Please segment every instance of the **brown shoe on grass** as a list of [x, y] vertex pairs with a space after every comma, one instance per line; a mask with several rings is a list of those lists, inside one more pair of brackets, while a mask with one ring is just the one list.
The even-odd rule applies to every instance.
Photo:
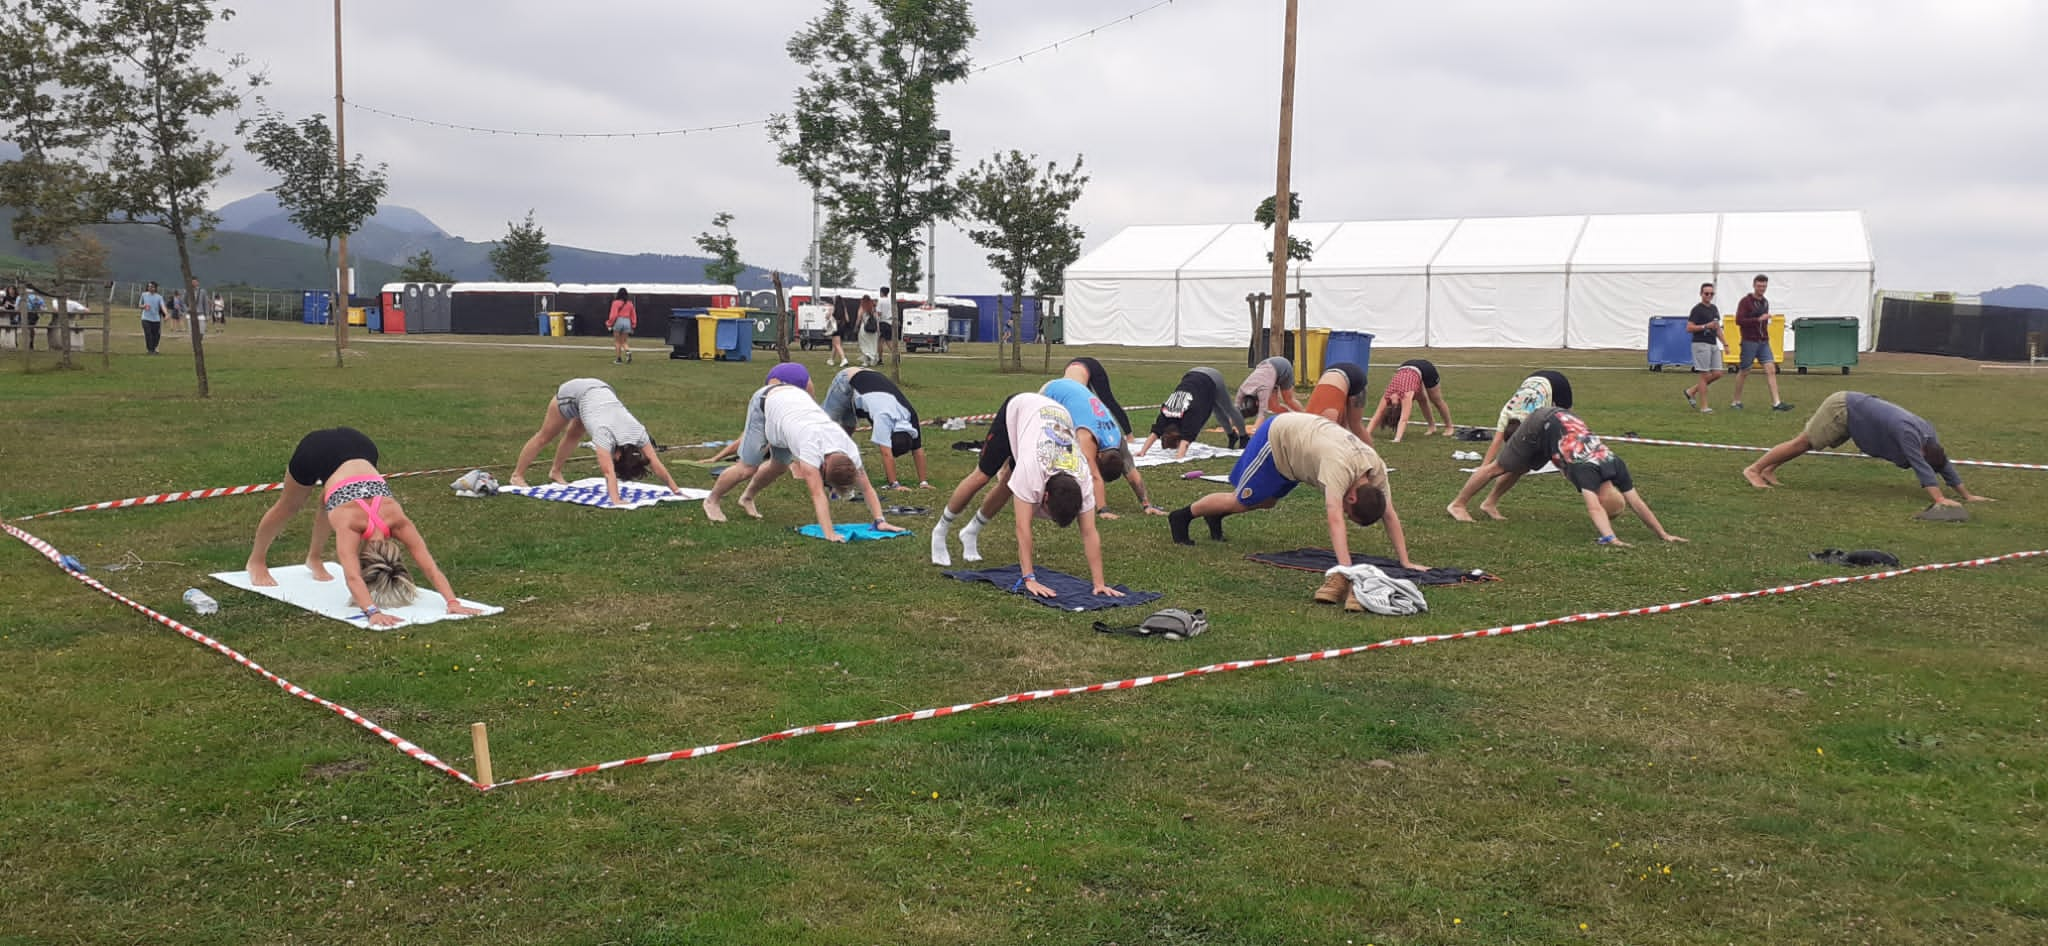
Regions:
[[1325, 581], [1314, 594], [1315, 602], [1321, 604], [1335, 604], [1351, 598], [1350, 580], [1342, 574], [1328, 575]]

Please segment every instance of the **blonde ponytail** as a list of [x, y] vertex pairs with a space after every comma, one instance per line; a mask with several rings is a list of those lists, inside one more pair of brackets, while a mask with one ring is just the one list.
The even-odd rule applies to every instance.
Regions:
[[399, 608], [411, 605], [417, 597], [417, 588], [402, 557], [402, 546], [393, 539], [376, 539], [363, 541], [360, 551], [361, 573], [374, 605], [381, 609]]

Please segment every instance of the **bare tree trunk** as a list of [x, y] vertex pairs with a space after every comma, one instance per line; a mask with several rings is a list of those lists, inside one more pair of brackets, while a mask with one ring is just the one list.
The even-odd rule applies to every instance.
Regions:
[[[182, 280], [180, 293], [188, 292], [194, 278], [186, 237], [181, 216], [177, 214], [175, 206], [170, 229], [178, 251]], [[202, 399], [211, 396], [203, 348], [204, 330], [199, 324], [188, 326], [194, 358], [198, 394]]]
[[776, 295], [777, 307], [782, 317], [778, 322], [776, 334], [776, 345], [779, 362], [786, 363], [791, 360], [788, 344], [789, 327], [793, 321], [793, 313], [789, 312], [780, 273], [771, 271], [771, 282]]
[[1289, 234], [1292, 198], [1291, 189], [1291, 164], [1298, 0], [1287, 0], [1285, 10], [1283, 61], [1277, 155], [1274, 240], [1271, 286], [1270, 334], [1266, 345], [1256, 345], [1266, 357], [1284, 347], [1285, 326], [1286, 272], [1291, 261]]
[[55, 335], [51, 346], [60, 353], [60, 368], [69, 369], [73, 367], [70, 329], [69, 296], [62, 293], [61, 289], [57, 299], [57, 311], [53, 318], [53, 331]]

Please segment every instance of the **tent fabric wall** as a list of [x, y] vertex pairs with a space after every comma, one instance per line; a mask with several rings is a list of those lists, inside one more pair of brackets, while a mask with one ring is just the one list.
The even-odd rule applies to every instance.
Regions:
[[1427, 220], [1350, 222], [1339, 225], [1328, 238], [1317, 244], [1313, 259], [1296, 265], [1295, 281], [1299, 288], [1310, 293], [1309, 322], [1312, 326], [1373, 333], [1379, 345], [1402, 347], [1425, 346], [1429, 299], [1429, 265], [1458, 224], [1454, 219]]
[[[1787, 316], [1847, 315], [1863, 323], [1862, 347], [1868, 351], [1875, 265], [1862, 215], [1855, 211], [1527, 217], [1300, 224], [1297, 234], [1316, 241], [1316, 258], [1295, 265], [1291, 287], [1309, 291], [1311, 325], [1375, 333], [1380, 346], [1641, 348], [1651, 316], [1687, 314], [1703, 281], [1720, 283], [1723, 313], [1729, 312], [1756, 272], [1770, 273], [1773, 308]], [[1254, 225], [1130, 227], [1073, 265], [1067, 272], [1067, 338], [1072, 342], [1159, 346], [1235, 346], [1246, 342], [1249, 325], [1244, 296], [1270, 287], [1263, 260], [1271, 235]]]

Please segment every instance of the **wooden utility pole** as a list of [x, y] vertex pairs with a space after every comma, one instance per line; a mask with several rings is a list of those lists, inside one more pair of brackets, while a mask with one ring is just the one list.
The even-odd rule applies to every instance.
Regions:
[[1271, 355], [1284, 345], [1286, 282], [1287, 271], [1291, 261], [1288, 253], [1291, 203], [1291, 157], [1298, 0], [1286, 0], [1275, 200], [1274, 248], [1272, 255], [1272, 285], [1270, 299], [1274, 300], [1270, 313], [1270, 335], [1267, 344], [1253, 346]]
[[[334, 108], [336, 151], [336, 189], [344, 185], [346, 168], [344, 122], [342, 23], [342, 0], [334, 0], [334, 45], [335, 85]], [[335, 326], [336, 366], [341, 368], [348, 339], [348, 305], [349, 301], [348, 268], [348, 235], [343, 233], [337, 241], [336, 302], [329, 310]]]

